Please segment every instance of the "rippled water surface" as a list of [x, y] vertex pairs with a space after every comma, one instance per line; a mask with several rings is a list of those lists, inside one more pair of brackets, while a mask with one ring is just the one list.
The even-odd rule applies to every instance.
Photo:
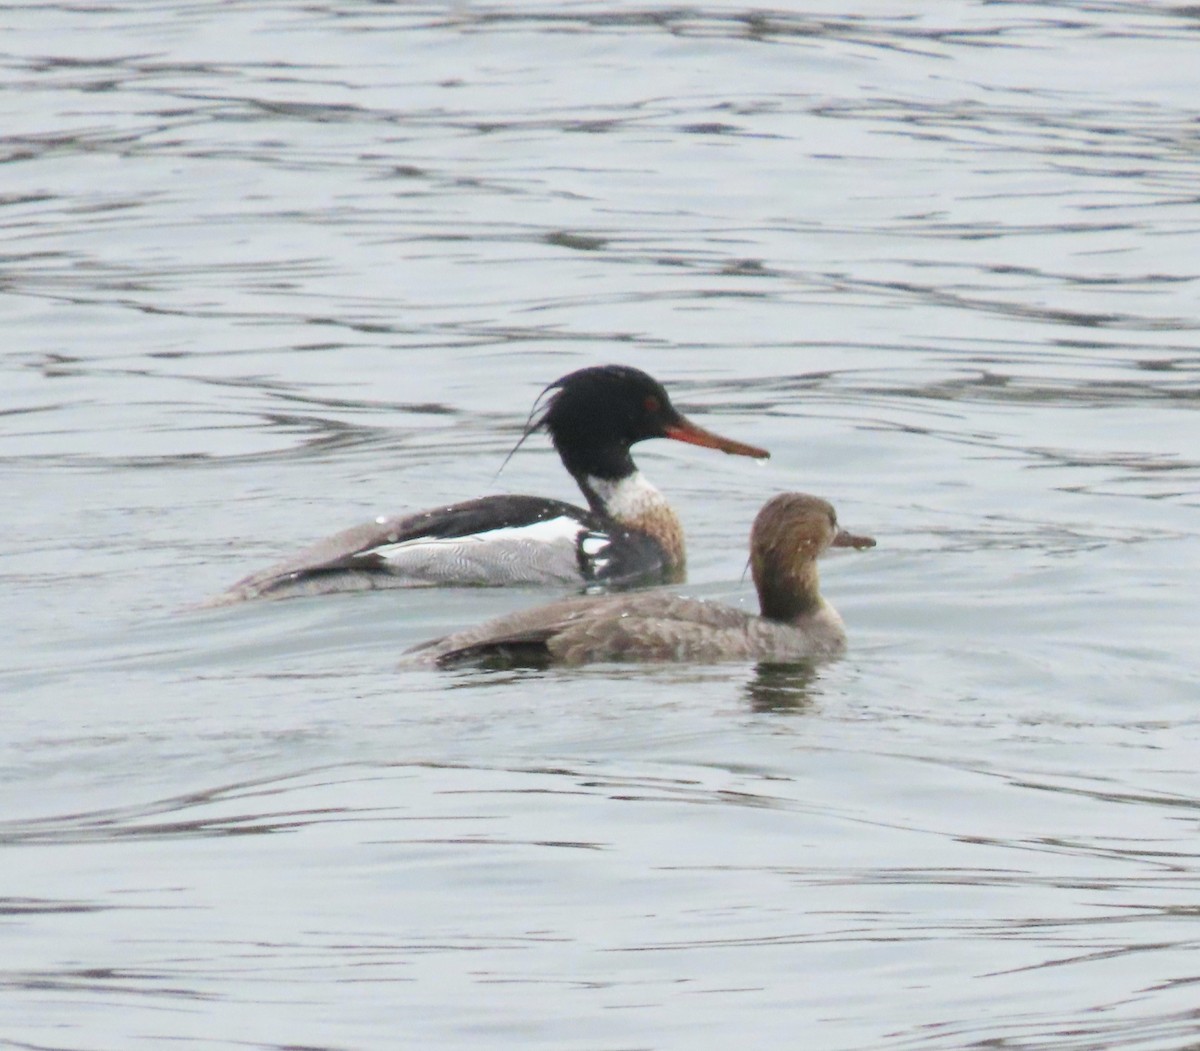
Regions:
[[[601, 1049], [759, 1047], [1160, 1051], [1200, 1046], [1198, 527], [1200, 508], [1200, 129], [1197, 9], [1148, 1], [652, 7], [630, 3], [113, 2], [11, 6], [0, 12], [0, 282], [1, 681], [5, 703], [0, 748], [0, 1044], [37, 1049], [515, 1047]], [[547, 596], [536, 592], [382, 592], [188, 613], [187, 608], [306, 542], [357, 521], [497, 490], [575, 497], [545, 438], [531, 439], [496, 477], [541, 387], [573, 368], [609, 360], [649, 369], [700, 424], [773, 450], [765, 467], [669, 442], [641, 445], [638, 462], [676, 504], [689, 532], [691, 592], [754, 605], [745, 569], [748, 522], [769, 494], [791, 488], [823, 494], [879, 547], [829, 559], [822, 580], [852, 634], [849, 656], [824, 668], [596, 668], [573, 672], [398, 672], [398, 653], [413, 642]]]

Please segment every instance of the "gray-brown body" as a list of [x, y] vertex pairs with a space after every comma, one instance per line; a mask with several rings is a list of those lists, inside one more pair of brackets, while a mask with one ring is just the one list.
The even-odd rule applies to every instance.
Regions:
[[836, 656], [844, 650], [846, 639], [843, 621], [826, 601], [794, 622], [778, 622], [723, 604], [666, 592], [643, 593], [570, 599], [519, 612], [425, 644], [410, 652], [410, 660], [444, 666], [482, 662], [579, 664], [614, 661], [706, 663], [741, 660], [787, 662]]
[[466, 664], [579, 664], [613, 661], [715, 662], [740, 660], [787, 662], [834, 657], [844, 650], [846, 639], [842, 619], [820, 594], [816, 559], [831, 546], [871, 547], [875, 540], [850, 534], [838, 528], [835, 511], [825, 500], [805, 494], [785, 493], [772, 498], [760, 510], [751, 533], [751, 564], [761, 613], [753, 614], [721, 604], [662, 591], [568, 599], [500, 617], [479, 626], [428, 642], [409, 651], [408, 660], [450, 667]]

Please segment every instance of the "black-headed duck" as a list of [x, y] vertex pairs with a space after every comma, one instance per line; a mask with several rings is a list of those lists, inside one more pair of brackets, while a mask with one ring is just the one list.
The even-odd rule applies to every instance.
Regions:
[[587, 499], [587, 509], [557, 500], [525, 495], [493, 495], [398, 517], [381, 517], [318, 542], [285, 561], [247, 577], [204, 605], [219, 606], [252, 599], [407, 586], [618, 585], [671, 582], [684, 579], [685, 549], [682, 524], [664, 497], [638, 470], [630, 454], [631, 446], [649, 438], [668, 438], [737, 455], [766, 459], [768, 451], [703, 430], [676, 410], [662, 385], [643, 371], [628, 366], [608, 365], [577, 370], [549, 385], [538, 400], [550, 395], [540, 413], [536, 404], [521, 441], [537, 430], [546, 430], [563, 463]]

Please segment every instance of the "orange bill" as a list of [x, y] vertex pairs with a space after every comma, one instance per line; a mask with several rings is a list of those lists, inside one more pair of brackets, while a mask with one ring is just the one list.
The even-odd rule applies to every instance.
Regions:
[[665, 437], [691, 444], [719, 450], [729, 454], [747, 456], [759, 459], [769, 458], [770, 452], [754, 446], [728, 439], [699, 427], [680, 415], [676, 422], [667, 426], [664, 433]]

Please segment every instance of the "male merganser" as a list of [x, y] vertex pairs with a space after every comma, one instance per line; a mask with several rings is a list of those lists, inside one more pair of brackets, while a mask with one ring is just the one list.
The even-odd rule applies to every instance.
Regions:
[[842, 619], [820, 594], [816, 560], [829, 546], [874, 547], [874, 538], [851, 535], [838, 527], [834, 508], [821, 498], [799, 493], [784, 493], [771, 498], [758, 513], [751, 532], [751, 566], [762, 615], [720, 604], [660, 591], [574, 598], [500, 617], [483, 625], [419, 645], [408, 651], [407, 662], [452, 667], [478, 663], [489, 666], [580, 664], [611, 661], [672, 661], [706, 663], [735, 660], [752, 660], [777, 663], [832, 657], [844, 650], [846, 637]]
[[518, 447], [533, 432], [545, 428], [563, 463], [587, 498], [588, 509], [557, 500], [521, 495], [490, 496], [403, 516], [385, 517], [351, 528], [312, 545], [286, 561], [245, 578], [204, 605], [217, 606], [253, 599], [408, 586], [488, 586], [534, 584], [622, 585], [682, 580], [686, 560], [682, 525], [662, 494], [640, 474], [630, 455], [631, 446], [647, 438], [663, 437], [755, 458], [768, 458], [768, 451], [719, 436], [694, 425], [674, 408], [663, 386], [643, 371], [627, 366], [609, 365], [579, 369], [549, 385], [538, 399], [551, 395], [539, 416], [536, 403]]

